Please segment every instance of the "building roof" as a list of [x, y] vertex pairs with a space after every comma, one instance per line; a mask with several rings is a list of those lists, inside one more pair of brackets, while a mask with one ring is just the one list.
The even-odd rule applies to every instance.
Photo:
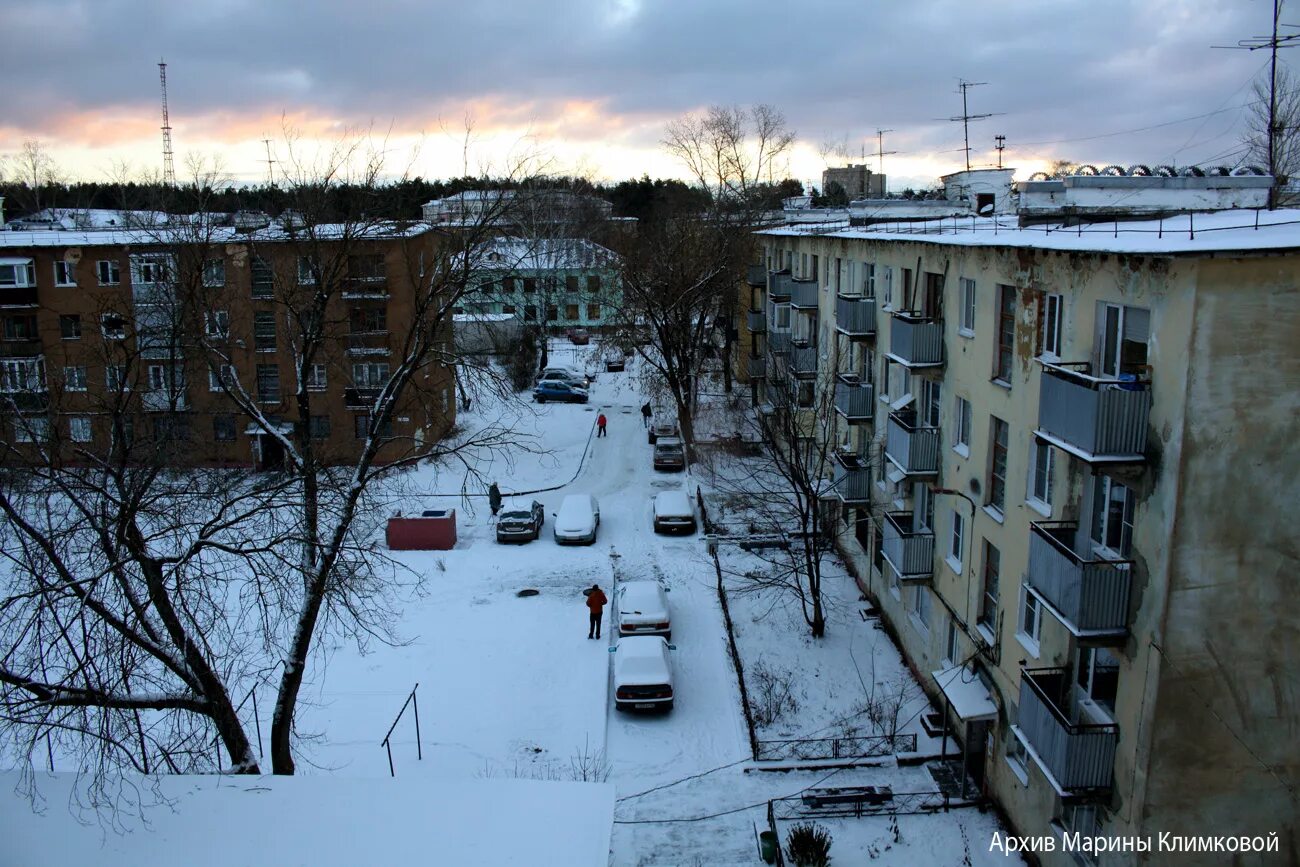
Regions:
[[[128, 245], [151, 246], [192, 243], [202, 241], [213, 244], [242, 243], [281, 243], [304, 237], [301, 230], [291, 231], [275, 221], [264, 227], [252, 230], [242, 230], [232, 226], [214, 226], [204, 229], [191, 226], [179, 229], [166, 227], [84, 231], [48, 230], [23, 231], [19, 230], [0, 231], [0, 249], [16, 249], [36, 247], [121, 246]], [[364, 225], [353, 223], [320, 224], [311, 228], [316, 239], [331, 240], [342, 238], [349, 232], [354, 237], [379, 240], [389, 238], [414, 237], [436, 229], [426, 222], [388, 222]]]
[[537, 239], [503, 238], [494, 241], [488, 245], [481, 257], [483, 268], [522, 271], [569, 270], [613, 267], [617, 260], [616, 254], [604, 247], [587, 239]]

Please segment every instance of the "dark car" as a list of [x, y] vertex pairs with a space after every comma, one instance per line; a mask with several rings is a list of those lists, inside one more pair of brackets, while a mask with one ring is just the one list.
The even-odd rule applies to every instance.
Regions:
[[543, 403], [550, 401], [580, 403], [588, 403], [588, 392], [583, 388], [571, 383], [559, 380], [543, 380], [533, 389], [533, 395], [536, 402]]
[[535, 500], [530, 503], [506, 503], [499, 515], [496, 531], [497, 541], [502, 543], [515, 542], [525, 543], [539, 538], [544, 521], [544, 510], [542, 505]]
[[620, 372], [625, 370], [625, 356], [622, 350], [617, 347], [610, 347], [604, 354], [605, 371], [610, 372]]
[[680, 471], [685, 469], [685, 460], [684, 445], [681, 439], [670, 437], [660, 437], [654, 447], [653, 464], [654, 470]]

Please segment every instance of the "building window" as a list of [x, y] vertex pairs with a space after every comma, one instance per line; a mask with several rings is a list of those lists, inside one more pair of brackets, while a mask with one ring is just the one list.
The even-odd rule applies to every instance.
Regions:
[[42, 416], [16, 416], [13, 421], [14, 435], [14, 441], [21, 443], [39, 443], [46, 442], [49, 438], [49, 419]]
[[233, 442], [236, 438], [236, 425], [235, 416], [228, 414], [219, 414], [213, 416], [213, 436], [215, 441], [220, 442]]
[[75, 267], [74, 263], [61, 260], [54, 261], [54, 277], [55, 285], [61, 287], [69, 287], [76, 285], [75, 271]]
[[945, 660], [951, 665], [958, 665], [962, 660], [960, 644], [960, 632], [956, 619], [950, 617], [948, 621], [947, 631], [945, 645]]
[[911, 612], [913, 622], [921, 632], [928, 634], [930, 613], [931, 606], [928, 588], [922, 585], [915, 585], [912, 589], [914, 590]]
[[813, 407], [815, 399], [815, 382], [804, 380], [800, 380], [797, 384], [796, 405], [802, 409], [808, 409]]
[[1050, 516], [1052, 504], [1052, 481], [1055, 451], [1052, 446], [1040, 440], [1035, 439], [1031, 453], [1031, 467], [1029, 487], [1029, 500]]
[[524, 310], [524, 322], [536, 322], [538, 313], [536, 305], [525, 305]]
[[960, 305], [961, 314], [959, 326], [959, 332], [965, 336], [973, 336], [975, 332], [976, 290], [976, 284], [974, 280], [969, 278], [961, 278], [959, 282], [960, 292]]
[[965, 529], [965, 516], [954, 508], [952, 516], [949, 551], [947, 557], [947, 562], [959, 576], [962, 572], [962, 565], [965, 548], [964, 541]]
[[386, 280], [386, 263], [382, 254], [349, 255], [347, 264], [349, 280], [369, 283], [378, 283]]
[[312, 364], [307, 371], [306, 386], [307, 390], [316, 392], [325, 391], [327, 387], [327, 374], [326, 365], [322, 364]]
[[1006, 760], [1013, 772], [1023, 785], [1028, 785], [1027, 754], [1024, 745], [1016, 735], [1008, 730], [1006, 740]]
[[331, 433], [330, 418], [328, 415], [312, 415], [309, 419], [309, 435], [312, 440], [325, 440], [329, 438]]
[[1009, 427], [1006, 421], [991, 416], [991, 427], [988, 494], [986, 505], [991, 507], [1000, 514], [1004, 512], [1005, 508], [1006, 481]]
[[298, 281], [300, 285], [315, 285], [318, 281], [318, 276], [320, 269], [317, 263], [310, 256], [300, 256], [297, 261], [298, 277]]
[[257, 393], [259, 402], [269, 404], [278, 404], [281, 400], [279, 367], [275, 364], [257, 364], [256, 369]]
[[254, 337], [254, 344], [256, 352], [273, 352], [277, 350], [276, 317], [274, 312], [255, 312], [254, 317], [253, 329]]
[[1125, 558], [1130, 557], [1136, 499], [1132, 490], [1104, 475], [1094, 476], [1092, 507], [1093, 513], [1090, 532], [1091, 539], [1096, 546], [1103, 548], [1114, 557]]
[[1039, 599], [1022, 584], [1020, 591], [1020, 607], [1017, 632], [1017, 637], [1026, 648], [1036, 657], [1039, 650], [1039, 638], [1041, 622], [1041, 611]]
[[45, 379], [45, 366], [43, 358], [27, 358], [0, 359], [0, 392], [10, 393], [27, 392], [46, 392]]
[[[368, 438], [370, 433], [371, 416], [367, 413], [355, 415], [354, 422], [354, 429], [355, 437], [360, 440], [364, 440]], [[381, 438], [393, 436], [393, 432], [391, 420], [382, 423], [378, 434]]]
[[954, 449], [964, 456], [969, 456], [972, 424], [972, 407], [971, 402], [959, 396], [956, 398], [954, 435]]
[[579, 281], [577, 275], [567, 275], [565, 278], [565, 288], [566, 292], [575, 293], [579, 290]]
[[920, 406], [921, 413], [920, 419], [923, 424], [936, 428], [940, 427], [941, 415], [942, 387], [940, 382], [926, 379], [922, 381], [922, 392]]
[[996, 630], [999, 590], [1000, 550], [984, 539], [984, 560], [982, 582], [982, 590], [977, 624], [987, 630], [991, 642]]
[[503, 294], [515, 293], [518, 289], [516, 279], [512, 277], [505, 277], [501, 279], [501, 285]]
[[568, 304], [565, 308], [565, 318], [570, 321], [576, 321], [580, 319], [579, 305], [575, 304]]
[[102, 315], [101, 320], [101, 326], [103, 335], [106, 339], [115, 340], [120, 340], [125, 338], [126, 334], [126, 320], [120, 315], [113, 313], [107, 313]]
[[27, 315], [20, 316], [8, 316], [3, 319], [3, 327], [0, 334], [5, 341], [30, 341], [39, 339], [36, 317]]
[[790, 329], [791, 311], [789, 304], [784, 305], [776, 305], [775, 309], [776, 313], [776, 328], [779, 330], [786, 330]]
[[64, 368], [64, 386], [66, 391], [87, 391], [87, 368], [84, 366], [69, 366]]
[[1117, 694], [1119, 663], [1118, 658], [1109, 650], [1099, 647], [1079, 647], [1077, 651], [1076, 672], [1076, 682], [1082, 693], [1095, 703], [1113, 714]]
[[256, 299], [271, 299], [274, 294], [274, 273], [270, 264], [265, 260], [256, 256], [251, 263], [251, 277], [252, 297]]
[[893, 270], [892, 266], [883, 266], [881, 270], [881, 274], [883, 286], [883, 306], [887, 308], [891, 307], [893, 302]]
[[120, 268], [119, 263], [115, 260], [100, 260], [96, 262], [96, 272], [99, 285], [118, 285], [120, 282]]
[[1056, 294], [1047, 294], [1043, 301], [1043, 313], [1040, 334], [1040, 354], [1054, 360], [1059, 360], [1061, 356], [1062, 326], [1063, 314], [1063, 296]]
[[226, 364], [221, 364], [218, 368], [214, 369], [210, 368], [208, 372], [209, 378], [209, 388], [210, 392], [220, 392], [233, 387], [236, 381], [234, 369], [232, 365]]
[[601, 281], [599, 275], [588, 275], [586, 278], [586, 284], [587, 292], [591, 294], [599, 294], [601, 287]]
[[526, 293], [534, 293], [537, 289], [537, 283], [536, 278], [528, 277], [523, 278], [523, 291]]
[[226, 274], [225, 263], [223, 259], [208, 259], [203, 263], [202, 280], [204, 286], [210, 288], [219, 288], [225, 285]]
[[353, 363], [352, 368], [353, 385], [359, 389], [380, 389], [386, 384], [390, 376], [390, 367], [388, 363], [377, 362], [373, 363]]
[[209, 339], [218, 340], [225, 340], [229, 334], [229, 312], [225, 310], [216, 310], [205, 312], [205, 334]]
[[588, 321], [599, 321], [601, 314], [601, 308], [599, 304], [587, 304], [587, 317]]
[[33, 261], [30, 259], [17, 261], [10, 260], [7, 264], [0, 264], [0, 288], [27, 288], [35, 286], [35, 275]]
[[1014, 354], [1016, 301], [1016, 290], [1014, 286], [999, 285], [999, 296], [997, 338], [997, 346], [995, 359], [994, 380], [1006, 386], [1010, 386]]
[[61, 338], [67, 340], [80, 339], [82, 334], [81, 327], [81, 320], [79, 315], [74, 314], [70, 315], [60, 315], [59, 319]]
[[127, 377], [127, 369], [125, 365], [117, 365], [111, 364], [106, 366], [105, 370], [106, 374], [106, 387], [111, 392], [116, 392], [129, 390], [129, 383]]
[[1100, 348], [1099, 370], [1107, 377], [1117, 378], [1122, 374], [1141, 374], [1147, 363], [1147, 347], [1150, 325], [1150, 313], [1147, 309], [1102, 303], [1099, 310], [1102, 344]]
[[132, 263], [134, 270], [133, 281], [140, 284], [152, 284], [166, 282], [169, 278], [168, 262], [166, 257], [154, 257], [142, 258], [132, 256]]
[[69, 433], [72, 442], [81, 443], [86, 443], [92, 441], [92, 424], [90, 416], [71, 416], [69, 419]]
[[352, 333], [387, 333], [386, 312], [385, 307], [365, 307], [355, 309], [351, 312], [350, 321], [350, 328]]
[[861, 265], [862, 269], [862, 293], [863, 297], [874, 297], [875, 293], [875, 267], [874, 263], [863, 262]]
[[558, 318], [558, 308], [554, 305], [547, 305], [546, 312], [546, 320], [549, 322], [555, 322]]

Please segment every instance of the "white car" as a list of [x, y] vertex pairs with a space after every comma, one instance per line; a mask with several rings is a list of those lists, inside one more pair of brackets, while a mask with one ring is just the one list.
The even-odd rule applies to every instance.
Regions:
[[658, 493], [655, 498], [653, 508], [654, 515], [653, 525], [655, 533], [677, 533], [690, 534], [696, 531], [696, 518], [688, 495], [682, 490], [669, 490]]
[[592, 380], [587, 374], [572, 367], [564, 366], [551, 366], [544, 369], [538, 381], [563, 381], [582, 388], [589, 388]]
[[656, 581], [627, 581], [619, 584], [616, 594], [618, 628], [620, 636], [643, 635], [658, 635], [670, 640], [671, 634], [671, 616], [665, 588]]
[[674, 704], [674, 680], [669, 651], [675, 649], [660, 636], [635, 636], [620, 639], [609, 651], [613, 656], [613, 681], [616, 710], [655, 710], [670, 711]]
[[587, 494], [572, 494], [565, 497], [556, 513], [553, 525], [553, 535], [557, 544], [592, 544], [596, 541], [600, 518], [599, 506], [595, 497]]

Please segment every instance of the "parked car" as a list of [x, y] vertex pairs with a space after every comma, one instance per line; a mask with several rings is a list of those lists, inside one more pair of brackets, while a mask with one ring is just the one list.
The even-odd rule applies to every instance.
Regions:
[[575, 345], [588, 345], [590, 340], [590, 334], [587, 329], [581, 328], [570, 329], [569, 336], [570, 341]]
[[539, 381], [550, 381], [555, 380], [568, 382], [587, 389], [592, 381], [588, 374], [573, 367], [555, 365], [557, 366], [549, 366], [543, 370]]
[[655, 470], [680, 471], [685, 469], [685, 462], [684, 445], [681, 439], [674, 437], [660, 437], [654, 445], [653, 465]]
[[659, 492], [654, 499], [654, 514], [653, 525], [655, 533], [675, 533], [690, 534], [696, 532], [696, 520], [692, 505], [687, 494], [679, 489]]
[[579, 403], [588, 403], [588, 393], [586, 389], [566, 381], [554, 380], [542, 380], [533, 390], [534, 400], [539, 403], [545, 403], [549, 401]]
[[506, 503], [499, 515], [496, 530], [497, 541], [502, 543], [513, 542], [528, 542], [538, 539], [544, 522], [544, 507], [535, 500], [527, 503], [517, 502]]
[[625, 370], [625, 356], [622, 350], [618, 347], [609, 347], [604, 353], [604, 363], [606, 372], [620, 372]]
[[673, 707], [675, 696], [673, 671], [669, 652], [675, 648], [662, 637], [645, 635], [624, 637], [609, 649], [613, 659], [613, 680], [616, 710], [670, 711]]
[[620, 582], [616, 593], [618, 630], [620, 636], [639, 635], [658, 635], [671, 640], [671, 615], [665, 588], [656, 580]]
[[565, 497], [556, 513], [553, 528], [553, 535], [557, 544], [592, 544], [596, 541], [600, 518], [599, 506], [595, 497], [587, 494], [572, 494]]
[[650, 425], [648, 433], [648, 442], [653, 445], [662, 437], [679, 437], [679, 429], [675, 421], [656, 420]]

